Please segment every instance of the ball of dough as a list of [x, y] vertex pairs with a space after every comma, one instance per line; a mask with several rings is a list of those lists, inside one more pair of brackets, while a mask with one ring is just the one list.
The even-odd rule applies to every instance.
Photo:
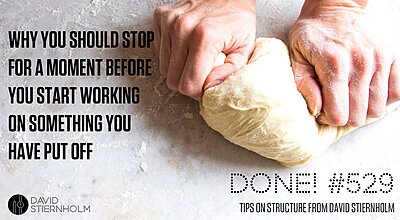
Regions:
[[[209, 126], [220, 133], [228, 140], [236, 144], [261, 155], [278, 161], [285, 166], [294, 166], [306, 163], [313, 157], [319, 154], [341, 137], [356, 128], [347, 126], [337, 127], [318, 124], [313, 116], [309, 112], [305, 101], [297, 89], [294, 80], [287, 47], [282, 41], [274, 38], [257, 38], [255, 50], [248, 64], [229, 77], [220, 85], [210, 88], [205, 91], [200, 104], [200, 113]], [[399, 102], [389, 107], [388, 111], [398, 107]], [[368, 122], [374, 121], [370, 118]]]

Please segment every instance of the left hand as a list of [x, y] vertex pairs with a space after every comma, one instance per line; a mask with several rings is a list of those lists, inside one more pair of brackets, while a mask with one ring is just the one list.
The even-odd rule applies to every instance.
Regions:
[[[400, 99], [400, 61], [393, 48], [386, 45], [377, 39], [373, 38], [362, 19], [364, 9], [362, 5], [355, 4], [345, 5], [336, 5], [337, 1], [309, 1], [307, 6], [307, 0], [299, 18], [292, 28], [289, 35], [292, 64], [298, 89], [305, 99], [311, 113], [315, 115], [319, 114], [318, 121], [323, 124], [329, 124], [335, 126], [342, 126], [347, 124], [351, 126], [360, 126], [364, 124], [367, 117], [380, 117], [385, 111], [385, 106]], [[326, 2], [335, 2], [330, 5]]]

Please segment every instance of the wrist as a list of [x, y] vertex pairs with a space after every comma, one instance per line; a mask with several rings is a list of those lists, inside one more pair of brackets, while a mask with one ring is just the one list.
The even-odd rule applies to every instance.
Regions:
[[[240, 2], [246, 5], [249, 5], [255, 8], [256, 6], [256, 0], [240, 0]], [[238, 0], [233, 0], [233, 2], [238, 2]]]
[[300, 17], [309, 17], [307, 18], [317, 17], [325, 15], [331, 16], [337, 14], [341, 14], [345, 13], [350, 14], [363, 14], [366, 7], [368, 3], [368, 0], [305, 0], [303, 7], [301, 11]]

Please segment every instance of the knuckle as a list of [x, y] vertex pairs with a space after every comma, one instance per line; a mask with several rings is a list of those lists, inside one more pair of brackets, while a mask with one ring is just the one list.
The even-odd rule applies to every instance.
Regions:
[[362, 126], [365, 122], [365, 120], [361, 119], [352, 119], [354, 120], [349, 120], [347, 124], [348, 125], [354, 127], [358, 127]]
[[347, 62], [346, 58], [346, 54], [343, 53], [338, 50], [329, 50], [324, 52], [323, 56], [324, 60], [323, 61], [324, 65], [326, 65], [323, 69], [330, 72], [328, 76], [330, 80], [336, 81], [340, 81], [345, 80], [348, 76], [345, 71], [346, 66], [347, 66], [345, 62]]
[[384, 85], [370, 85], [369, 89], [369, 93], [370, 97], [369, 98], [371, 103], [377, 103], [381, 101], [379, 100], [386, 100], [388, 96], [388, 90], [381, 87]]
[[385, 55], [385, 51], [380, 47], [375, 47], [374, 50], [374, 54], [375, 58], [380, 58], [384, 56]]
[[384, 108], [378, 107], [369, 107], [368, 112], [368, 117], [374, 118], [378, 118], [382, 116], [384, 112]]
[[161, 5], [157, 7], [156, 8], [153, 13], [153, 17], [156, 18], [161, 18], [165, 13], [169, 11], [169, 4], [165, 4], [167, 5]]
[[332, 65], [336, 65], [339, 64], [340, 56], [340, 52], [337, 50], [326, 50], [323, 54], [324, 58], [325, 56], [326, 61], [332, 64]]
[[196, 95], [198, 92], [198, 88], [191, 82], [187, 80], [184, 80], [179, 83], [179, 89], [178, 87], [179, 92], [183, 94], [184, 95], [192, 97]]
[[350, 95], [355, 95], [359, 93], [359, 89], [363, 87], [365, 83], [365, 82], [362, 81], [360, 76], [358, 75], [354, 75], [350, 77], [349, 85]]
[[334, 113], [335, 114], [331, 114], [329, 118], [329, 121], [332, 125], [337, 126], [342, 126], [346, 125], [348, 121], [348, 117], [344, 114]]
[[226, 57], [224, 61], [225, 63], [229, 63], [234, 71], [240, 68], [246, 64], [247, 62], [247, 57], [245, 55], [241, 54], [233, 54], [233, 55]]
[[193, 37], [196, 42], [198, 42], [198, 44], [202, 46], [206, 44], [207, 44], [207, 42], [214, 40], [217, 36], [216, 30], [212, 25], [205, 22], [203, 22], [201, 23], [195, 27], [193, 34], [194, 34]]
[[385, 49], [381, 48], [377, 48], [376, 50], [375, 48], [375, 53], [374, 57], [377, 71], [381, 71], [382, 69], [386, 69], [389, 65], [393, 59], [394, 55], [392, 54], [390, 50]]
[[174, 79], [173, 81], [171, 77], [167, 77], [167, 81], [165, 82], [167, 82], [167, 86], [170, 90], [177, 91], [178, 91], [178, 87], [177, 82], [176, 83]]
[[156, 19], [160, 18], [163, 12], [162, 6], [158, 6], [154, 11], [153, 14], [153, 18]]
[[377, 118], [382, 116], [383, 115], [385, 110], [386, 102], [381, 101], [387, 99], [371, 99], [369, 100], [368, 111], [368, 116], [373, 118]]
[[190, 15], [179, 15], [176, 19], [174, 26], [175, 31], [179, 34], [183, 34], [188, 32], [192, 26], [193, 20]]
[[356, 53], [355, 51], [352, 55], [353, 64], [353, 68], [355, 68], [358, 73], [359, 74], [363, 74], [368, 73], [371, 62], [373, 62], [372, 53], [371, 51], [364, 49], [358, 49]]
[[164, 11], [161, 15], [161, 17], [163, 24], [169, 26], [172, 22], [175, 16], [175, 12], [171, 10], [168, 10]]
[[400, 99], [400, 88], [395, 88], [397, 89], [390, 89], [389, 92], [389, 98], [393, 101], [399, 101]]
[[389, 57], [393, 56], [391, 49], [390, 49], [386, 47], [379, 46], [375, 48], [375, 57], [378, 58], [382, 58]]

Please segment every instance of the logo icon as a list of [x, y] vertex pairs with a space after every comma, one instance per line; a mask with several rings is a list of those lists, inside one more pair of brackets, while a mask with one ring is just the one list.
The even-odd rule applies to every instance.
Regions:
[[8, 207], [10, 211], [11, 212], [16, 215], [21, 215], [25, 213], [28, 209], [29, 204], [27, 199], [25, 196], [18, 194], [16, 194], [11, 197], [8, 202]]

